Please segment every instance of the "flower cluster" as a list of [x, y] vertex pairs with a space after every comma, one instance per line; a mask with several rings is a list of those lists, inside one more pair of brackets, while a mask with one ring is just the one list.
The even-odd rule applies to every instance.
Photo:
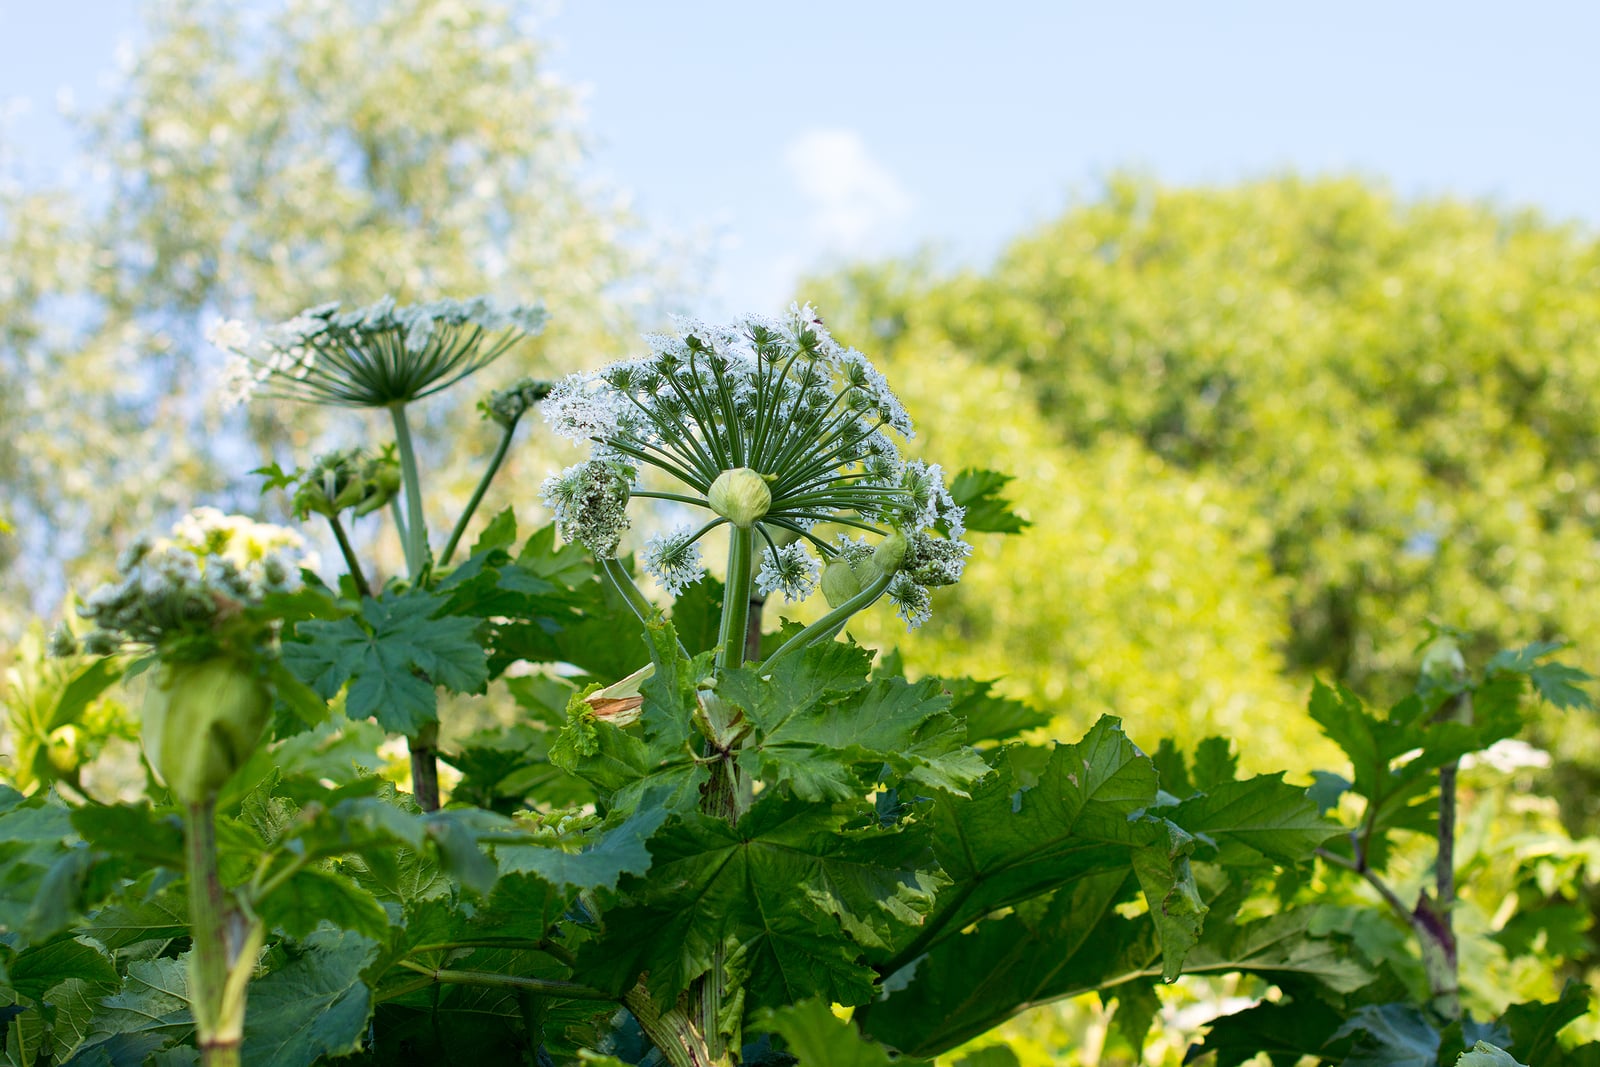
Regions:
[[630, 525], [625, 509], [630, 496], [629, 480], [634, 472], [627, 466], [608, 459], [594, 459], [568, 468], [545, 483], [542, 489], [542, 501], [553, 511], [563, 535], [586, 545], [599, 557], [610, 558], [617, 554], [622, 532]]
[[367, 307], [341, 312], [338, 302], [310, 308], [287, 321], [255, 334], [235, 319], [221, 322], [207, 334], [210, 342], [235, 354], [226, 373], [225, 393], [235, 405], [259, 395], [349, 407], [380, 407], [404, 403], [438, 392], [492, 362], [523, 337], [539, 333], [546, 317], [540, 305], [503, 305], [485, 296], [466, 300], [443, 300], [400, 307], [389, 297]]
[[[904, 460], [897, 439], [913, 435], [911, 420], [884, 378], [865, 356], [834, 341], [810, 307], [795, 307], [782, 319], [747, 317], [723, 326], [680, 320], [674, 333], [647, 336], [650, 355], [561, 380], [544, 403], [544, 414], [558, 434], [594, 444], [593, 459], [552, 478], [543, 489], [565, 536], [604, 556], [616, 555], [629, 495], [670, 499], [708, 510], [705, 523], [651, 538], [642, 555], [644, 566], [675, 594], [705, 575], [696, 542], [720, 524], [756, 531], [763, 545], [757, 584], [763, 595], [781, 590], [789, 601], [806, 598], [816, 589], [823, 566], [846, 550], [815, 532], [820, 523], [837, 524], [886, 536], [897, 530], [917, 545], [889, 591], [913, 626], [926, 617], [927, 589], [956, 580], [971, 548], [962, 541], [964, 510], [951, 498], [939, 466]], [[659, 492], [637, 480], [647, 466], [676, 480], [687, 492]]]
[[302, 521], [313, 513], [333, 518], [349, 507], [357, 517], [369, 514], [388, 504], [401, 489], [401, 472], [392, 445], [379, 454], [373, 455], [360, 448], [338, 450], [318, 456], [310, 467], [294, 476], [280, 479], [274, 484], [293, 485], [292, 510]]
[[[238, 651], [255, 651], [272, 640], [271, 624], [252, 617], [252, 612], [269, 594], [291, 592], [299, 587], [301, 565], [314, 562], [302, 557], [302, 539], [293, 531], [200, 507], [176, 523], [169, 539], [135, 541], [118, 559], [119, 580], [100, 586], [89, 595], [79, 612], [96, 627], [83, 637], [82, 652], [103, 656], [130, 648], [158, 651], [164, 658], [198, 659], [231, 645]], [[77, 651], [76, 644], [62, 629], [53, 636], [54, 651], [63, 654]]]
[[553, 386], [551, 382], [530, 377], [523, 377], [504, 388], [492, 392], [479, 406], [484, 417], [492, 420], [509, 431], [526, 412], [549, 395]]

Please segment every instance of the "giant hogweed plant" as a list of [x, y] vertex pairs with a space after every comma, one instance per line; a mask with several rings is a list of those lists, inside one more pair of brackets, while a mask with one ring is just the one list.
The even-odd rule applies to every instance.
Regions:
[[[287, 399], [391, 410], [395, 444], [322, 456], [297, 472], [268, 471], [300, 517], [327, 520], [349, 571], [333, 588], [292, 565], [294, 534], [205, 513], [123, 558], [121, 579], [86, 600], [93, 630], [59, 634], [59, 660], [28, 691], [27, 722], [40, 737], [23, 792], [0, 791], [0, 1011], [7, 1062], [21, 1064], [587, 1063], [644, 1065], [917, 1063], [957, 1048], [1033, 1004], [1097, 990], [1135, 1043], [1156, 1014], [1158, 986], [1184, 972], [1239, 975], [1265, 991], [1315, 979], [1334, 991], [1318, 1003], [1356, 1007], [1392, 991], [1381, 968], [1352, 960], [1350, 937], [1318, 927], [1316, 901], [1295, 898], [1318, 854], [1340, 857], [1337, 826], [1281, 774], [1239, 779], [1225, 743], [1148, 758], [1108, 716], [1074, 745], [1018, 742], [1050, 719], [966, 678], [905, 678], [895, 655], [878, 658], [839, 634], [852, 617], [884, 600], [913, 626], [928, 616], [933, 590], [959, 580], [972, 533], [1020, 527], [997, 494], [1005, 479], [974, 470], [954, 479], [901, 453], [911, 421], [867, 359], [835, 343], [809, 310], [656, 336], [646, 357], [555, 385], [522, 381], [482, 405], [506, 432], [440, 552], [432, 551], [406, 406], [480, 368], [540, 319], [470, 301], [412, 308], [316, 309], [258, 339], [223, 331], [245, 356], [240, 383]], [[147, 797], [109, 804], [49, 747], [117, 676], [143, 687]], [[542, 487], [557, 522], [521, 540], [509, 510], [483, 526], [464, 560], [456, 552], [525, 412], [534, 405], [591, 454]], [[492, 681], [516, 706], [514, 724], [469, 735], [444, 756], [461, 774], [448, 799], [438, 794], [438, 690], [483, 695]], [[344, 523], [388, 509], [402, 534], [409, 573], [374, 589]], [[663, 609], [640, 590], [622, 539], [646, 506], [698, 517], [646, 541], [641, 559], [673, 600]], [[815, 622], [762, 633], [758, 604], [774, 593], [829, 601]], [[413, 792], [399, 793], [375, 770], [385, 733], [410, 739]], [[700, 548], [714, 532], [728, 541], [721, 581], [707, 573]], [[1499, 665], [1497, 678], [1533, 675], [1546, 648]]]

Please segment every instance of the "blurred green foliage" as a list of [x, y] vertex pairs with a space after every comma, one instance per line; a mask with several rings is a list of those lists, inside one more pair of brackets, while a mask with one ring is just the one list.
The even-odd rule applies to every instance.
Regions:
[[[941, 640], [912, 646], [928, 662], [958, 653], [964, 670], [1012, 675], [1015, 688], [1060, 708], [1077, 723], [1107, 704], [1139, 720], [1146, 711], [1184, 735], [1205, 714], [1205, 728], [1252, 736], [1247, 750], [1281, 765], [1311, 732], [1292, 708], [1310, 673], [1341, 679], [1387, 698], [1408, 688], [1415, 628], [1427, 617], [1468, 630], [1481, 642], [1474, 653], [1536, 638], [1576, 641], [1581, 662], [1600, 647], [1600, 618], [1591, 601], [1600, 572], [1600, 445], [1600, 246], [1590, 234], [1527, 214], [1445, 200], [1401, 201], [1371, 182], [1286, 178], [1221, 188], [1176, 189], [1119, 177], [1103, 193], [1012, 244], [989, 270], [944, 276], [911, 262], [862, 267], [817, 287], [838, 334], [887, 357], [894, 380], [924, 394], [910, 398], [937, 449], [1021, 475], [1012, 489], [1037, 526], [979, 561], [935, 631]], [[1544, 736], [1565, 760], [1600, 762], [1600, 735], [1586, 716], [1548, 716]]]
[[[528, 4], [477, 0], [294, 0], [266, 6], [227, 0], [150, 3], [145, 40], [105, 110], [85, 121], [88, 157], [109, 188], [80, 194], [0, 182], [0, 495], [11, 531], [0, 529], [0, 634], [16, 633], [32, 599], [61, 592], [61, 566], [77, 558], [109, 559], [124, 530], [148, 529], [200, 498], [226, 505], [229, 491], [253, 501], [256, 484], [237, 480], [279, 443], [303, 451], [335, 445], [317, 412], [262, 404], [251, 409], [249, 438], [219, 410], [214, 396], [224, 357], [201, 339], [210, 322], [229, 317], [275, 322], [333, 294], [358, 305], [388, 294], [404, 302], [483, 292], [542, 301], [560, 312], [543, 340], [510, 353], [482, 384], [594, 362], [620, 350], [650, 268], [626, 211], [580, 174], [583, 147], [572, 93], [544, 70], [542, 44], [527, 32]], [[475, 394], [422, 406], [422, 450], [441, 504], [458, 505], [472, 487], [460, 458], [489, 448], [498, 429], [470, 415]], [[526, 451], [511, 462], [542, 475], [543, 457]]]

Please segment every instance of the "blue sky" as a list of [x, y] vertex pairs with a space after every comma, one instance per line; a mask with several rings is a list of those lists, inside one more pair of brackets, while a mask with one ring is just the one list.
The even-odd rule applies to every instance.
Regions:
[[[1446, 194], [1530, 207], [1592, 227], [1600, 223], [1599, 4], [1524, 3], [1516, 6], [1467, 3], [1227, 4], [820, 0], [799, 4], [638, 0], [571, 0], [540, 21], [552, 71], [587, 88], [586, 107], [597, 175], [628, 192], [643, 219], [708, 252], [716, 266], [704, 311], [769, 310], [790, 299], [798, 272], [842, 259], [933, 247], [950, 262], [981, 262], [1028, 225], [1050, 218], [1116, 170], [1130, 167], [1171, 183], [1224, 182], [1283, 171], [1359, 173], [1387, 181], [1404, 196]], [[0, 0], [0, 110], [10, 163], [34, 180], [57, 175], [71, 157], [71, 130], [55, 113], [59, 97], [89, 108], [102, 99], [119, 50], [138, 39], [138, 0]]]

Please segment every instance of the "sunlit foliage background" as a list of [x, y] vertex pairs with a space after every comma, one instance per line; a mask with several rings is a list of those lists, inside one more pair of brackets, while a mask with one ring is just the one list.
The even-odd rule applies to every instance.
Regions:
[[[1013, 497], [1034, 524], [1022, 538], [984, 538], [965, 582], [941, 596], [931, 625], [908, 639], [887, 611], [856, 630], [875, 645], [901, 641], [912, 669], [980, 675], [1052, 711], [1064, 736], [1113, 711], [1137, 738], [1231, 736], [1253, 770], [1334, 766], [1301, 709], [1313, 674], [1390, 697], [1408, 688], [1425, 618], [1473, 632], [1480, 652], [1539, 638], [1576, 641], [1580, 663], [1600, 664], [1600, 445], [1600, 245], [1592, 234], [1526, 213], [1451, 201], [1400, 202], [1375, 181], [1284, 177], [1223, 188], [1178, 189], [1120, 178], [1014, 242], [991, 268], [948, 274], [917, 261], [865, 265], [805, 285], [835, 334], [880, 359], [922, 428], [915, 445], [930, 459], [1011, 472]], [[487, 292], [546, 300], [554, 328], [495, 367], [493, 378], [564, 372], [618, 355], [667, 308], [694, 308], [693, 277], [611, 193], [583, 179], [583, 139], [569, 92], [543, 70], [540, 46], [514, 12], [487, 0], [292, 0], [278, 9], [190, 0], [153, 5], [149, 40], [111, 107], [84, 130], [91, 157], [109, 173], [108, 197], [0, 182], [0, 660], [14, 653], [26, 620], [100, 575], [125, 539], [198, 502], [264, 512], [248, 469], [356, 436], [300, 409], [223, 413], [213, 389], [222, 358], [200, 338], [219, 316], [273, 319], [334, 296], [353, 303]], [[1555, 755], [1554, 769], [1490, 781], [1476, 794], [1493, 814], [1476, 844], [1501, 896], [1545, 884], [1574, 954], [1590, 959], [1596, 846], [1568, 839], [1600, 822], [1600, 732], [1592, 721], [1547, 716], [1537, 740]], [[1077, 1005], [1011, 1033], [1025, 1061], [1123, 1062], [1096, 1008]], [[426, 465], [463, 497], [465, 460], [489, 447], [469, 396], [424, 407]], [[520, 450], [502, 498], [534, 520], [536, 483], [563, 457], [541, 429]], [[1489, 958], [1471, 971], [1482, 1004], [1547, 994], [1555, 976], [1499, 973]], [[1483, 931], [1495, 932], [1493, 894], [1473, 904]]]

